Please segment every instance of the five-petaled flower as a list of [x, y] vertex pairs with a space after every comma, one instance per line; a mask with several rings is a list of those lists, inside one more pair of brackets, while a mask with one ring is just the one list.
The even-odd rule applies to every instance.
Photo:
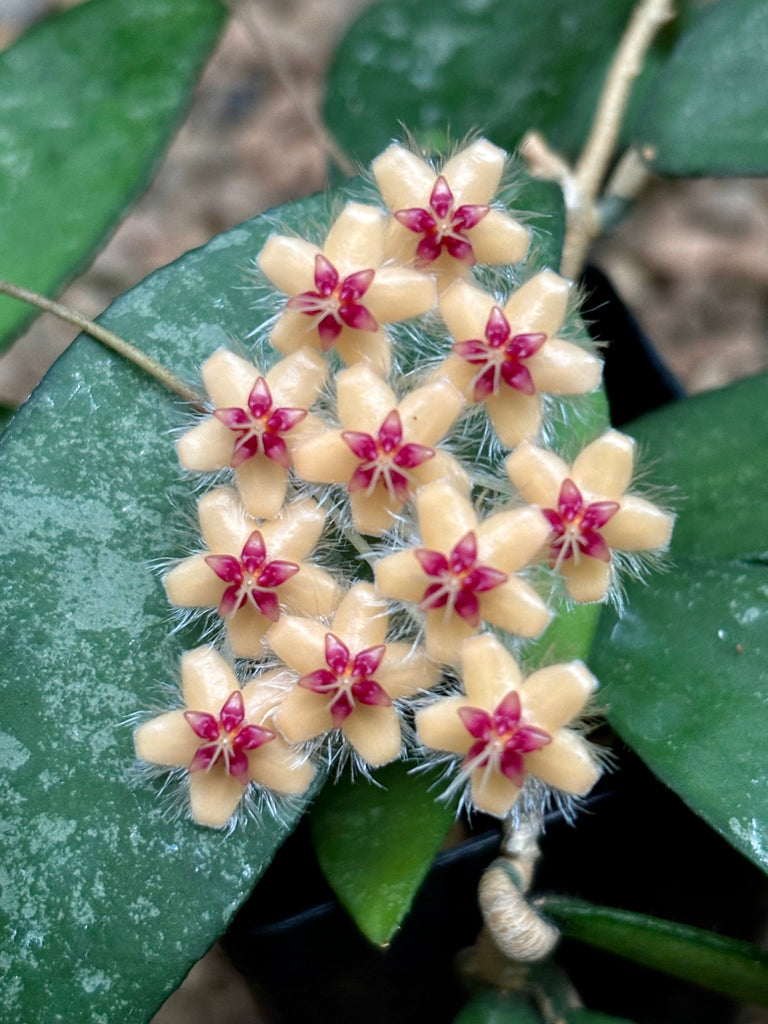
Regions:
[[136, 752], [141, 759], [166, 767], [188, 767], [192, 815], [198, 823], [219, 828], [228, 822], [251, 782], [282, 794], [302, 794], [313, 778], [314, 770], [272, 727], [271, 716], [275, 708], [269, 681], [279, 678], [280, 672], [267, 673], [242, 688], [228, 664], [209, 646], [186, 653], [182, 660], [182, 690], [187, 709], [168, 712], [141, 725], [135, 733]]
[[265, 376], [251, 363], [225, 349], [219, 350], [204, 363], [202, 373], [206, 389], [215, 407], [214, 414], [179, 438], [177, 449], [180, 461], [186, 468], [199, 471], [213, 471], [229, 466], [234, 467], [236, 484], [248, 514], [271, 519], [277, 515], [285, 500], [292, 449], [307, 433], [317, 429], [319, 420], [306, 412], [316, 398], [325, 380], [327, 365], [318, 353], [304, 347], [278, 362]]
[[435, 685], [439, 674], [422, 649], [405, 642], [387, 643], [387, 605], [372, 585], [360, 583], [354, 586], [341, 602], [329, 630], [316, 621], [284, 616], [270, 629], [267, 640], [274, 651], [300, 677], [283, 702], [275, 718], [277, 727], [290, 742], [303, 742], [338, 729], [362, 759], [370, 766], [382, 765], [396, 758], [401, 748], [400, 720], [393, 701]]
[[386, 374], [390, 363], [390, 345], [383, 324], [403, 321], [425, 313], [434, 306], [436, 298], [435, 284], [432, 279], [412, 269], [390, 265], [383, 266], [387, 218], [375, 208], [353, 203], [347, 205], [330, 229], [322, 250], [300, 238], [274, 235], [270, 237], [258, 258], [259, 267], [274, 285], [289, 296], [287, 307], [280, 317], [271, 336], [271, 342], [281, 352], [288, 353], [309, 344], [327, 351], [332, 345], [346, 364], [367, 360], [379, 373]]
[[526, 501], [538, 506], [551, 531], [542, 553], [562, 574], [569, 593], [578, 602], [600, 601], [606, 596], [614, 577], [615, 563], [611, 556], [612, 551], [641, 552], [663, 550], [670, 541], [674, 517], [646, 500], [626, 493], [631, 481], [634, 457], [634, 439], [615, 431], [609, 431], [582, 450], [571, 467], [553, 453], [524, 442], [508, 458], [506, 466], [509, 477]]
[[469, 481], [459, 463], [445, 452], [433, 448], [450, 428], [464, 406], [464, 399], [448, 380], [437, 381], [410, 392], [398, 405], [393, 392], [369, 367], [362, 364], [342, 371], [337, 377], [337, 400], [341, 429], [328, 429], [308, 440], [295, 451], [295, 468], [300, 476], [311, 482], [346, 484], [350, 495], [352, 517], [356, 530], [369, 535], [380, 535], [393, 525], [395, 516], [421, 485], [433, 479], [449, 479], [457, 487], [469, 491]]
[[328, 573], [304, 561], [318, 541], [324, 525], [324, 513], [313, 500], [307, 499], [287, 505], [278, 517], [260, 524], [246, 513], [235, 492], [227, 488], [219, 488], [203, 496], [198, 507], [201, 532], [208, 551], [182, 560], [167, 575], [165, 583], [171, 602], [182, 607], [213, 607], [223, 617], [234, 654], [241, 657], [258, 657], [264, 653], [262, 639], [270, 625], [279, 618], [281, 606], [300, 614], [319, 616], [327, 614], [335, 607], [340, 595], [338, 585]]
[[432, 482], [420, 490], [417, 496], [417, 512], [424, 547], [405, 549], [382, 559], [375, 566], [376, 582], [381, 592], [392, 598], [415, 604], [426, 613], [426, 649], [432, 657], [449, 664], [458, 663], [462, 641], [478, 632], [484, 621], [520, 636], [537, 636], [549, 622], [549, 612], [544, 602], [527, 582], [514, 575], [537, 555], [548, 534], [548, 525], [534, 508], [500, 511], [480, 524], [469, 500], [445, 482]]
[[468, 400], [476, 403], [485, 402], [490, 418], [501, 441], [511, 449], [523, 439], [537, 434], [542, 424], [542, 394], [571, 395], [593, 391], [600, 382], [602, 363], [596, 356], [574, 344], [555, 337], [565, 318], [569, 288], [569, 282], [548, 270], [532, 278], [512, 294], [503, 309], [486, 293], [463, 281], [455, 281], [440, 299], [440, 312], [456, 341], [451, 354], [435, 374], [448, 377]]
[[394, 215], [389, 242], [392, 257], [438, 274], [443, 283], [463, 273], [475, 263], [506, 264], [518, 262], [525, 256], [529, 241], [529, 232], [505, 212], [488, 206], [499, 186], [506, 161], [505, 152], [484, 139], [478, 139], [446, 162], [438, 176], [430, 165], [412, 152], [397, 144], [391, 146], [374, 161], [372, 169], [384, 201]]
[[416, 723], [419, 740], [427, 747], [464, 756], [460, 773], [471, 782], [471, 801], [478, 810], [503, 818], [515, 804], [528, 775], [563, 792], [579, 796], [587, 794], [601, 773], [587, 741], [575, 729], [563, 728], [581, 713], [597, 682], [580, 661], [540, 668], [525, 680], [515, 660], [494, 636], [482, 635], [468, 639], [463, 645], [461, 659], [465, 694], [438, 699], [417, 713]]

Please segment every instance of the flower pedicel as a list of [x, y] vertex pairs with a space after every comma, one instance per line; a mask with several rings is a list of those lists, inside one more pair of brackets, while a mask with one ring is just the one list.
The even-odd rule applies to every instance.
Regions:
[[[507, 157], [488, 141], [478, 138], [436, 170], [419, 155], [394, 144], [372, 164], [388, 212], [354, 202], [344, 207], [320, 247], [295, 236], [272, 235], [257, 259], [263, 274], [287, 298], [269, 340], [283, 359], [260, 353], [268, 371], [222, 349], [202, 369], [214, 412], [179, 440], [179, 461], [192, 472], [232, 472], [239, 493], [222, 486], [202, 496], [198, 512], [205, 550], [179, 562], [165, 578], [169, 597], [178, 607], [211, 609], [245, 686], [212, 647], [185, 655], [182, 673], [186, 711], [174, 710], [141, 726], [135, 735], [138, 756], [156, 764], [189, 769], [191, 816], [202, 825], [222, 827], [251, 787], [285, 795], [304, 793], [313, 775], [313, 751], [350, 752], [360, 767], [376, 768], [406, 753], [420, 760], [462, 758], [453, 788], [467, 784], [470, 805], [504, 818], [520, 805], [526, 814], [542, 811], [548, 792], [584, 796], [599, 775], [599, 762], [576, 722], [597, 683], [582, 663], [549, 666], [523, 678], [514, 655], [526, 639], [543, 633], [553, 613], [534, 585], [542, 558], [561, 571], [576, 601], [605, 600], [616, 580], [613, 551], [662, 551], [669, 542], [673, 517], [629, 493], [634, 443], [612, 430], [586, 447], [570, 467], [555, 453], [535, 444], [547, 425], [547, 395], [582, 395], [598, 387], [601, 365], [591, 348], [561, 338], [570, 284], [548, 269], [505, 294], [486, 294], [472, 274], [474, 264], [512, 265], [526, 257], [530, 233], [495, 200]], [[474, 406], [473, 419], [486, 413], [509, 456], [488, 468], [488, 452], [459, 462], [451, 451], [467, 452], [474, 427], [465, 427], [464, 412]], [[396, 376], [387, 324], [426, 315], [407, 329], [423, 359], [406, 377]], [[371, 582], [347, 583], [359, 552], [367, 563], [357, 575]], [[336, 564], [335, 574], [317, 565], [313, 551], [320, 542], [324, 565]], [[420, 748], [410, 741], [414, 699]], [[440, 316], [450, 332], [431, 330]], [[348, 365], [327, 381], [338, 360]], [[510, 479], [523, 503], [509, 494]]]

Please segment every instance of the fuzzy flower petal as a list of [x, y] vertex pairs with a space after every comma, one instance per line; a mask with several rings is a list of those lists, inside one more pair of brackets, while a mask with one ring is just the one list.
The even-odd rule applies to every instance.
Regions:
[[304, 792], [312, 779], [315, 770], [309, 764], [300, 762], [289, 746], [268, 724], [270, 707], [261, 695], [265, 692], [265, 679], [250, 684], [243, 690], [231, 669], [212, 647], [202, 647], [186, 654], [182, 660], [182, 687], [187, 710], [169, 712], [141, 725], [135, 735], [136, 752], [141, 759], [165, 766], [188, 767], [191, 811], [197, 823], [215, 828], [224, 826], [234, 813], [250, 781], [278, 792], [296, 794]]
[[451, 427], [465, 404], [461, 396], [449, 381], [437, 381], [409, 393], [398, 406], [389, 386], [363, 363], [341, 372], [337, 377], [338, 410], [342, 428], [324, 430], [296, 449], [295, 463], [298, 474], [310, 482], [346, 484], [349, 493], [353, 522], [357, 531], [378, 537], [391, 527], [401, 508], [408, 503], [419, 487], [438, 476], [452, 481], [457, 488], [469, 492], [469, 480], [460, 465], [446, 453], [436, 451], [434, 446]]
[[177, 447], [180, 463], [190, 470], [213, 471], [230, 466], [234, 468], [236, 485], [249, 514], [267, 519], [277, 515], [284, 501], [293, 448], [307, 424], [307, 411], [317, 397], [325, 379], [327, 368], [325, 360], [305, 346], [282, 360], [263, 376], [257, 367], [228, 350], [221, 349], [207, 360], [202, 371], [204, 384], [215, 409], [214, 413], [180, 438]]
[[645, 552], [665, 550], [670, 540], [674, 517], [646, 500], [624, 492], [631, 480], [634, 457], [634, 440], [616, 431], [608, 431], [581, 452], [571, 467], [551, 453], [524, 441], [507, 460], [507, 472], [514, 485], [526, 500], [538, 506], [550, 526], [550, 534], [544, 551], [552, 566], [560, 570], [569, 593], [578, 602], [600, 601], [604, 598], [613, 582], [615, 571], [611, 551]]
[[571, 795], [585, 795], [600, 776], [599, 767], [585, 738], [566, 726], [581, 713], [597, 682], [580, 662], [552, 666], [523, 679], [518, 664], [494, 636], [482, 635], [467, 640], [462, 650], [461, 660], [467, 695], [440, 698], [417, 713], [416, 724], [420, 741], [426, 746], [464, 756], [460, 773], [470, 781], [472, 804], [481, 811], [504, 818], [514, 806], [528, 775]]
[[529, 242], [529, 231], [501, 210], [492, 209], [489, 205], [499, 186], [507, 154], [484, 139], [478, 139], [446, 162], [439, 175], [427, 163], [400, 145], [392, 145], [373, 162], [372, 169], [385, 203], [394, 214], [388, 245], [388, 253], [399, 261], [435, 273], [443, 287], [476, 263], [514, 263], [524, 258]]
[[480, 630], [484, 621], [521, 636], [537, 636], [549, 622], [549, 613], [545, 604], [525, 581], [513, 575], [537, 555], [549, 532], [549, 525], [524, 510], [498, 513], [480, 524], [468, 498], [444, 482], [433, 482], [422, 488], [417, 495], [417, 510], [424, 546], [397, 552], [380, 560], [375, 568], [377, 586], [382, 593], [392, 598], [416, 604], [426, 615], [426, 648], [431, 657], [450, 664], [458, 662], [462, 642]]
[[248, 515], [234, 492], [227, 488], [219, 488], [205, 495], [198, 504], [201, 529], [208, 553], [184, 559], [168, 573], [165, 583], [170, 600], [180, 607], [214, 607], [224, 619], [234, 654], [240, 657], [259, 657], [263, 652], [262, 640], [271, 624], [279, 618], [283, 608], [302, 614], [317, 616], [326, 615], [337, 605], [340, 595], [338, 586], [330, 575], [304, 561], [316, 544], [323, 529], [324, 513], [314, 501], [307, 499], [287, 505], [277, 518], [261, 523]]
[[502, 310], [492, 297], [464, 281], [455, 281], [440, 298], [440, 311], [455, 340], [452, 354], [435, 373], [436, 377], [446, 376], [473, 403], [485, 402], [496, 432], [503, 443], [512, 448], [524, 438], [538, 434], [542, 420], [542, 394], [578, 394], [592, 391], [600, 382], [602, 363], [596, 356], [576, 345], [555, 337], [565, 318], [570, 283], [549, 271], [543, 271], [527, 282], [513, 294]]
[[361, 583], [352, 588], [340, 604], [329, 630], [305, 619], [284, 616], [269, 630], [268, 641], [273, 650], [299, 677], [277, 713], [275, 721], [282, 734], [291, 742], [302, 742], [338, 728], [365, 763], [375, 767], [395, 759], [400, 752], [401, 742], [399, 719], [392, 701], [437, 683], [438, 671], [421, 650], [402, 643], [386, 644], [387, 604], [371, 585]]
[[433, 307], [436, 297], [434, 282], [430, 278], [403, 267], [383, 266], [386, 218], [373, 207], [352, 203], [347, 205], [330, 229], [322, 251], [302, 240], [285, 236], [270, 236], [258, 259], [259, 267], [275, 286], [289, 296], [288, 303], [275, 328], [271, 340], [277, 350], [288, 353], [308, 344], [327, 352], [333, 346], [347, 364], [365, 360], [380, 373], [387, 374], [390, 358], [389, 343], [382, 324], [398, 322], [420, 315]]

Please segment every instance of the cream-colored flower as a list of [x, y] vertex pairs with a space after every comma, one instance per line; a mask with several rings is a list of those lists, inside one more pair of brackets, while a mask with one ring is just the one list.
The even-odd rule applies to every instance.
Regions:
[[207, 392], [215, 407], [214, 413], [180, 438], [176, 448], [182, 465], [191, 470], [209, 472], [233, 466], [238, 490], [248, 513], [256, 517], [273, 518], [284, 504], [292, 450], [300, 440], [318, 428], [319, 419], [306, 413], [319, 394], [327, 372], [327, 363], [315, 352], [305, 346], [279, 362], [263, 376], [257, 367], [226, 349], [220, 349], [203, 364], [202, 375]]
[[615, 566], [611, 551], [636, 552], [659, 551], [668, 546], [675, 518], [646, 500], [626, 492], [632, 478], [635, 443], [633, 439], [612, 429], [583, 449], [571, 467], [553, 453], [524, 442], [508, 458], [506, 466], [510, 479], [525, 500], [539, 507], [550, 528], [550, 535], [544, 551], [552, 566], [561, 572], [569, 593], [578, 602], [600, 601], [605, 597], [614, 578]]
[[328, 573], [304, 560], [318, 542], [324, 523], [324, 512], [312, 499], [287, 504], [277, 518], [261, 523], [246, 513], [236, 493], [228, 488], [219, 488], [203, 496], [198, 507], [200, 526], [207, 553], [194, 555], [181, 561], [167, 575], [165, 583], [170, 601], [181, 607], [217, 608], [225, 622], [233, 653], [240, 657], [257, 657], [264, 653], [262, 640], [271, 624], [279, 618], [283, 607], [293, 612], [310, 616], [326, 616], [336, 605], [340, 596], [338, 585]]
[[597, 682], [581, 661], [545, 667], [524, 679], [515, 660], [492, 635], [483, 635], [466, 640], [462, 649], [462, 672], [466, 694], [439, 699], [416, 714], [418, 739], [427, 747], [465, 756], [460, 772], [471, 781], [471, 801], [477, 809], [501, 818], [507, 815], [517, 800], [528, 775], [567, 794], [585, 796], [601, 774], [588, 742], [577, 731], [563, 727], [580, 715]]
[[376, 583], [382, 593], [392, 598], [415, 604], [426, 613], [426, 648], [432, 657], [449, 664], [458, 663], [462, 641], [479, 631], [485, 621], [517, 636], [531, 637], [540, 634], [549, 621], [549, 610], [530, 585], [514, 574], [534, 559], [547, 535], [548, 527], [536, 509], [527, 508], [502, 511], [479, 523], [469, 499], [444, 482], [434, 482], [421, 489], [417, 497], [417, 509], [423, 547], [406, 549], [384, 558], [375, 567]]
[[392, 702], [434, 685], [438, 679], [438, 671], [421, 650], [408, 643], [386, 641], [388, 620], [386, 603], [371, 585], [360, 583], [353, 587], [339, 605], [330, 630], [315, 621], [285, 616], [271, 628], [267, 639], [275, 653], [301, 677], [283, 702], [276, 716], [276, 725], [290, 742], [298, 743], [326, 734], [337, 727], [365, 763], [373, 767], [392, 761], [399, 755], [402, 743], [399, 716]]
[[143, 760], [168, 767], [188, 767], [192, 816], [202, 825], [219, 828], [228, 822], [251, 782], [284, 795], [298, 795], [306, 790], [315, 774], [312, 765], [301, 758], [270, 725], [275, 702], [268, 696], [270, 682], [279, 672], [266, 673], [242, 688], [228, 664], [209, 646], [186, 653], [182, 660], [182, 687], [186, 710], [171, 711], [142, 724], [135, 733], [136, 754]]
[[334, 347], [346, 364], [366, 360], [381, 374], [386, 374], [390, 364], [390, 342], [381, 324], [404, 321], [424, 313], [434, 306], [437, 297], [434, 280], [407, 268], [390, 265], [383, 266], [386, 217], [373, 207], [352, 203], [347, 205], [330, 229], [322, 249], [296, 237], [271, 235], [258, 258], [258, 265], [274, 286], [289, 296], [287, 307], [277, 323], [271, 338], [272, 343], [280, 352], [289, 353], [307, 344], [326, 350]]
[[319, 483], [339, 483], [348, 485], [354, 528], [365, 534], [379, 536], [391, 527], [398, 512], [424, 483], [436, 479], [448, 479], [459, 489], [469, 492], [469, 480], [459, 463], [448, 454], [433, 447], [450, 428], [464, 406], [464, 399], [448, 380], [437, 381], [410, 392], [398, 405], [393, 392], [368, 366], [361, 364], [342, 371], [337, 378], [338, 415], [343, 428], [327, 430], [310, 439], [296, 449], [294, 458], [297, 473], [306, 480]]
[[502, 310], [491, 296], [463, 281], [455, 281], [441, 297], [439, 309], [454, 339], [453, 354], [442, 364], [436, 375], [447, 376], [470, 402], [486, 402], [489, 415], [501, 442], [512, 449], [524, 438], [537, 435], [542, 423], [542, 394], [569, 395], [591, 392], [599, 385], [603, 365], [597, 357], [574, 344], [556, 337], [566, 315], [569, 282], [549, 270], [538, 274], [513, 293]]
[[507, 264], [519, 262], [526, 254], [530, 238], [528, 230], [502, 210], [489, 205], [499, 186], [507, 157], [505, 152], [484, 139], [478, 139], [446, 162], [438, 176], [431, 166], [408, 149], [396, 144], [389, 147], [373, 162], [372, 169], [384, 201], [394, 215], [387, 251], [395, 258], [437, 275], [442, 287], [474, 264]]

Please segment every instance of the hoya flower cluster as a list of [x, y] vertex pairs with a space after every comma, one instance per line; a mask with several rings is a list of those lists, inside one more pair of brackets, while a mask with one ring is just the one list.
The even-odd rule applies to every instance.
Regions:
[[189, 652], [182, 662], [183, 706], [142, 724], [136, 734], [137, 753], [146, 761], [188, 771], [192, 816], [203, 825], [223, 827], [249, 791], [291, 797], [308, 789], [319, 754], [348, 754], [365, 770], [406, 755], [413, 762], [448, 759], [470, 805], [501, 818], [509, 815], [524, 790], [584, 796], [599, 776], [599, 762], [579, 725], [597, 682], [581, 662], [543, 666], [525, 678], [519, 664], [527, 643], [574, 602], [604, 601], [616, 591], [617, 552], [657, 552], [668, 545], [673, 518], [631, 491], [633, 441], [613, 430], [591, 441], [569, 465], [551, 443], [551, 422], [600, 386], [602, 362], [569, 323], [569, 283], [550, 270], [526, 270], [530, 234], [497, 197], [507, 157], [502, 150], [479, 138], [437, 168], [401, 145], [392, 145], [372, 165], [379, 205], [349, 202], [319, 242], [273, 233], [256, 260], [275, 292], [278, 310], [257, 365], [225, 349], [212, 354], [201, 371], [212, 411], [177, 443], [180, 462], [190, 471], [217, 475], [216, 485], [198, 501], [201, 550], [175, 565], [165, 579], [170, 602], [213, 619], [215, 644]]

